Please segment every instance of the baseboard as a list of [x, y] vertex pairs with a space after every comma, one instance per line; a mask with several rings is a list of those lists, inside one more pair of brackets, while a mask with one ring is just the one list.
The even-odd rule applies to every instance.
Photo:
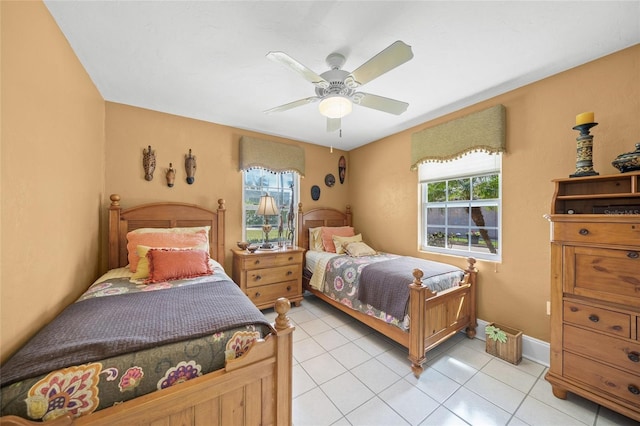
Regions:
[[[526, 335], [523, 335], [522, 342], [522, 356], [530, 360], [548, 367], [550, 364], [550, 343], [542, 341]], [[479, 319], [477, 319], [478, 325], [476, 337], [481, 340], [486, 340], [486, 335], [484, 329], [489, 322]]]

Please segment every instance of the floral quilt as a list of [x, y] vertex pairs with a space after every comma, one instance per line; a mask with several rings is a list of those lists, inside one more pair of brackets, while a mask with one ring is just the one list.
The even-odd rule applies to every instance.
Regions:
[[[151, 347], [141, 350], [68, 366], [14, 382], [0, 389], [0, 403], [1, 415], [14, 415], [33, 420], [49, 420], [67, 413], [80, 416], [180, 383], [224, 367], [226, 360], [240, 356], [257, 340], [269, 334], [272, 329], [265, 323], [248, 324], [223, 330], [199, 337]], [[226, 274], [147, 285], [142, 285], [121, 277], [95, 283], [78, 301], [123, 294], [155, 291], [201, 283], [206, 279], [225, 280]], [[127, 318], [113, 318], [113, 321], [127, 321]], [[4, 374], [8, 363], [4, 363], [2, 373]], [[177, 305], [174, 309], [185, 309]]]

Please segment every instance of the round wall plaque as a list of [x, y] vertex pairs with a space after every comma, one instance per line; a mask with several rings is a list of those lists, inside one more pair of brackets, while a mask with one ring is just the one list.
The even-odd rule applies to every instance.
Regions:
[[312, 200], [317, 201], [320, 197], [320, 187], [316, 185], [313, 185], [311, 188], [311, 194]]
[[330, 187], [334, 186], [336, 180], [333, 174], [330, 173], [325, 176], [325, 182], [326, 186]]

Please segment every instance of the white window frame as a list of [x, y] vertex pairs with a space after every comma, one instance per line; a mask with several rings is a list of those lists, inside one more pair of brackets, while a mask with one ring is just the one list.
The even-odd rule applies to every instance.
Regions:
[[[262, 218], [260, 224], [256, 223], [251, 225], [247, 224], [248, 215], [247, 212], [257, 210], [259, 197], [266, 193], [275, 198], [281, 216], [268, 217], [268, 222], [272, 227], [268, 237], [271, 242], [278, 242], [278, 231], [280, 223], [280, 217], [282, 217], [284, 229], [283, 238], [286, 238], [286, 234], [288, 230], [287, 221], [287, 216], [290, 206], [290, 199], [286, 194], [290, 192], [288, 182], [284, 182], [277, 177], [283, 174], [291, 174], [293, 177], [293, 182], [294, 218], [297, 211], [297, 207], [299, 200], [300, 175], [295, 171], [287, 172], [274, 172], [266, 169], [256, 168], [241, 171], [242, 172], [242, 240], [254, 243], [262, 242], [262, 236], [258, 239], [248, 237], [247, 232], [249, 228], [256, 230], [260, 229], [260, 235], [263, 235], [261, 230]], [[245, 185], [248, 172], [254, 175], [258, 173], [267, 180], [258, 182], [254, 185]], [[294, 219], [294, 241], [298, 241], [295, 233], [297, 224]], [[248, 203], [248, 197], [253, 198], [255, 203]]]
[[[418, 187], [419, 195], [419, 247], [422, 251], [466, 257], [472, 257], [485, 260], [500, 262], [502, 253], [502, 155], [479, 152], [473, 152], [458, 159], [441, 163], [423, 163], [419, 165], [419, 183]], [[427, 187], [429, 183], [454, 181], [460, 179], [465, 179], [498, 174], [498, 199], [452, 201], [432, 202], [427, 202]], [[447, 209], [465, 207], [470, 208], [491, 206], [497, 208], [497, 218], [495, 224], [486, 225], [482, 228], [492, 235], [491, 242], [497, 253], [492, 253], [488, 250], [486, 242], [479, 244], [473, 242], [476, 237], [470, 235], [480, 229], [474, 224], [469, 213], [468, 225], [464, 226], [459, 224], [449, 225], [448, 220]], [[430, 225], [427, 221], [427, 212], [427, 208], [445, 208], [445, 224]], [[444, 248], [428, 244], [429, 229], [444, 228]], [[460, 236], [461, 232], [451, 233], [449, 229], [460, 230], [464, 228], [466, 235]], [[484, 238], [480, 235], [478, 242], [482, 243]]]

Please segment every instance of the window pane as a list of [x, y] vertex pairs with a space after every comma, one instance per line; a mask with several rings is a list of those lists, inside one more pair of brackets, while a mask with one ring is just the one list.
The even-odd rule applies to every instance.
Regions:
[[445, 225], [445, 217], [446, 209], [443, 207], [438, 207], [434, 208], [427, 208], [427, 224], [432, 225]]
[[446, 181], [440, 182], [433, 182], [427, 184], [428, 198], [428, 202], [441, 202], [446, 201]]
[[470, 200], [470, 179], [461, 179], [459, 180], [453, 180], [448, 182], [448, 188], [449, 186], [448, 194], [449, 196], [448, 201], [455, 201]]
[[469, 209], [466, 207], [450, 207], [447, 212], [448, 221], [447, 222], [449, 226], [469, 226], [469, 212], [468, 214]]
[[471, 208], [471, 215], [472, 223], [479, 227], [489, 226], [490, 227], [498, 227], [498, 210], [497, 206], [478, 206]]
[[488, 199], [499, 199], [499, 179], [498, 175], [491, 175], [487, 176], [473, 177], [473, 200]]
[[445, 232], [445, 228], [441, 227], [428, 227], [427, 232], [428, 232], [427, 239], [427, 245], [435, 247], [445, 247], [446, 238], [444, 237], [446, 236]]

